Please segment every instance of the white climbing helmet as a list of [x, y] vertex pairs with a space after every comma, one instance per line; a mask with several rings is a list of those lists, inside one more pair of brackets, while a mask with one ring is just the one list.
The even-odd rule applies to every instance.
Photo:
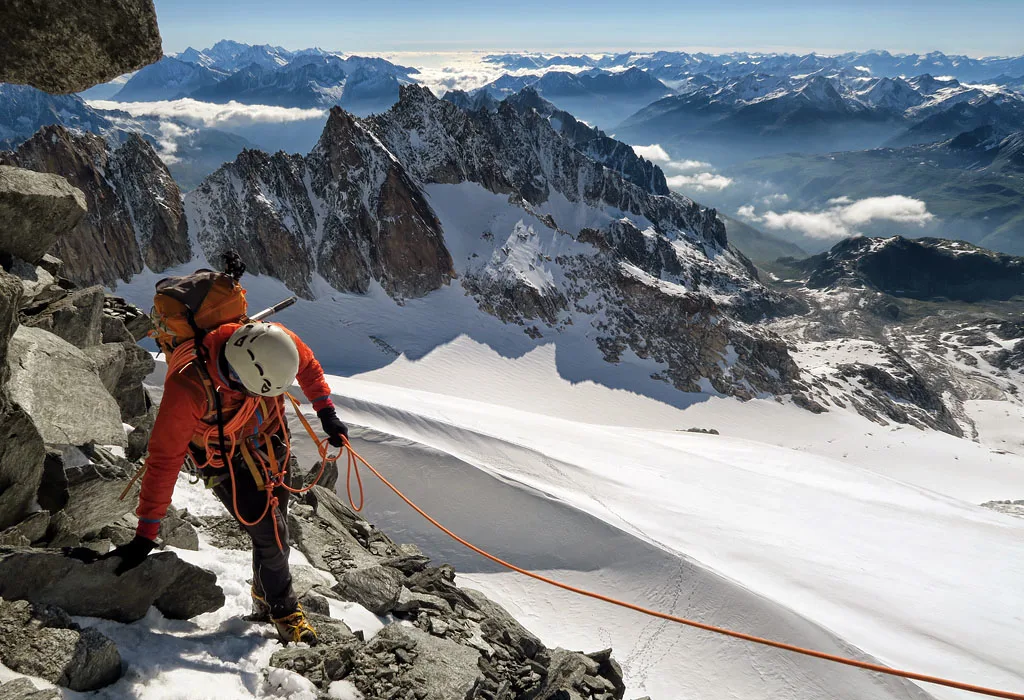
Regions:
[[231, 335], [224, 350], [226, 360], [243, 386], [252, 394], [271, 397], [281, 395], [295, 379], [299, 366], [299, 355], [295, 343], [287, 332], [277, 325], [261, 322], [253, 322], [242, 326]]

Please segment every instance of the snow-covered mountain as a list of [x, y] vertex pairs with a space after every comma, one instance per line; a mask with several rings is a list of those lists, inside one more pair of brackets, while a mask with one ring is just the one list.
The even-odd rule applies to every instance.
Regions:
[[417, 71], [379, 58], [340, 55], [315, 48], [293, 51], [267, 45], [253, 46], [230, 41], [222, 41], [201, 52], [190, 48], [176, 56], [168, 57], [141, 70], [129, 80], [113, 99], [126, 102], [137, 101], [172, 100], [184, 97], [215, 103], [237, 102], [251, 104], [306, 108], [339, 104], [360, 115], [384, 110], [397, 100], [399, 86], [411, 82]]
[[12, 148], [30, 137], [43, 126], [58, 123], [68, 127], [96, 133], [100, 133], [114, 129], [114, 124], [106, 116], [88, 106], [77, 95], [52, 95], [27, 85], [0, 84], [0, 148]]
[[399, 103], [386, 113], [361, 121], [335, 108], [318, 146], [306, 157], [245, 152], [185, 197], [191, 233], [209, 260], [228, 248], [238, 250], [254, 272], [275, 276], [306, 298], [342, 291], [373, 295], [376, 288], [405, 305], [420, 297], [437, 306], [453, 292], [470, 301], [447, 308], [445, 314], [465, 314], [470, 325], [487, 316], [530, 339], [573, 337], [614, 364], [637, 356], [660, 381], [689, 392], [705, 385], [727, 394], [796, 392], [786, 351], [748, 324], [768, 314], [787, 313], [792, 303], [760, 285], [748, 261], [728, 246], [724, 226], [714, 213], [679, 195], [640, 187], [583, 153], [542, 114], [503, 103], [496, 112], [467, 112], [419, 87], [407, 86]]
[[862, 414], [877, 420], [891, 420], [936, 428], [954, 435], [978, 439], [988, 418], [972, 402], [979, 399], [1005, 401], [1008, 412], [1024, 408], [1020, 396], [1024, 386], [1024, 331], [1019, 310], [1024, 299], [1024, 258], [999, 254], [965, 242], [930, 238], [908, 239], [898, 236], [887, 238], [860, 237], [843, 240], [827, 252], [799, 261], [789, 261], [794, 276], [783, 284], [787, 290], [805, 299], [811, 310], [798, 324], [785, 319], [771, 325], [796, 343], [795, 360], [807, 374], [819, 379], [808, 394], [825, 407], [852, 400]]
[[125, 111], [93, 108], [77, 95], [51, 95], [29, 86], [0, 84], [0, 149], [15, 149], [45, 126], [59, 125], [76, 132], [86, 132], [102, 136], [115, 146], [125, 141], [133, 134], [138, 134], [153, 147], [182, 187], [190, 189], [225, 162], [234, 158], [246, 147], [255, 147], [254, 143], [239, 135], [214, 128], [191, 125], [180, 119], [147, 115], [133, 116]]
[[1024, 120], [1024, 95], [996, 85], [975, 86], [922, 74], [911, 79], [875, 77], [845, 69], [835, 71], [827, 69], [797, 76], [757, 73], [712, 80], [700, 86], [687, 84], [678, 95], [667, 97], [645, 107], [616, 127], [616, 134], [634, 143], [659, 143], [718, 162], [731, 162], [786, 151], [821, 152], [875, 148], [885, 144], [902, 145], [939, 141], [989, 123], [1005, 129]]
[[229, 40], [221, 40], [209, 48], [199, 51], [190, 47], [176, 56], [178, 60], [226, 73], [233, 73], [248, 66], [255, 64], [263, 68], [274, 69], [285, 65], [299, 53], [269, 45], [251, 45]]
[[192, 63], [173, 57], [166, 56], [159, 61], [145, 67], [132, 76], [112, 99], [125, 102], [142, 101], [172, 100], [187, 96], [200, 89], [215, 84], [224, 78], [224, 74], [215, 71], [200, 63]]

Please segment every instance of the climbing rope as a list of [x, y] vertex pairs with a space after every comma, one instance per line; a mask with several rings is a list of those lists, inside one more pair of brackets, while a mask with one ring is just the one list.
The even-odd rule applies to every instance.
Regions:
[[[348, 452], [349, 477], [355, 472], [360, 494], [360, 506], [356, 508], [349, 488], [349, 501], [355, 511], [361, 510], [363, 505], [362, 483], [359, 474], [359, 464], [363, 465], [399, 498], [425, 519], [452, 539], [488, 560], [517, 573], [567, 591], [641, 613], [646, 615], [744, 641], [873, 672], [952, 688], [982, 695], [1013, 700], [1024, 700], [1024, 694], [996, 689], [926, 674], [907, 671], [805, 648], [657, 611], [568, 584], [520, 567], [491, 554], [461, 537], [443, 525], [417, 505], [367, 461], [354, 450], [346, 437], [342, 450]], [[309, 424], [299, 412], [304, 424], [316, 443], [321, 444]]]

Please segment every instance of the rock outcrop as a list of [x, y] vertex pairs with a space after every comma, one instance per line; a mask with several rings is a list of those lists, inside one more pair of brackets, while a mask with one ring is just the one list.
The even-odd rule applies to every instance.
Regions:
[[1024, 296], [1024, 258], [994, 252], [965, 242], [931, 238], [909, 239], [896, 235], [890, 238], [860, 237], [845, 239], [826, 252], [795, 263], [807, 274], [806, 286], [812, 289], [867, 288], [898, 298], [959, 301], [968, 303], [1002, 300]]
[[43, 128], [14, 152], [0, 154], [0, 162], [38, 172], [60, 174], [82, 191], [89, 211], [72, 230], [58, 239], [51, 252], [64, 262], [63, 275], [77, 285], [101, 284], [110, 285], [129, 280], [146, 266], [157, 272], [192, 258], [180, 190], [150, 144], [135, 134], [115, 149], [102, 137], [88, 133], [74, 133], [59, 124]]
[[454, 276], [450, 254], [445, 247], [440, 225], [422, 194], [403, 169], [374, 136], [348, 114], [335, 107], [317, 147], [307, 158], [280, 153], [270, 156], [258, 151], [245, 150], [234, 163], [225, 165], [188, 196], [190, 219], [206, 256], [217, 260], [225, 250], [237, 250], [252, 272], [276, 276], [297, 293], [311, 298], [313, 278], [318, 273], [338, 290], [365, 293], [374, 279], [396, 298], [419, 297], [444, 285]]
[[[454, 585], [455, 571], [449, 566], [434, 567], [415, 547], [398, 545], [355, 513], [332, 492], [316, 485], [290, 513], [295, 545], [317, 566], [331, 571], [339, 581], [335, 586], [315, 585], [304, 595], [356, 602], [379, 615], [389, 615], [396, 619], [365, 642], [335, 621], [328, 624], [329, 635], [314, 649], [289, 648], [273, 654], [271, 665], [301, 674], [311, 682], [321, 698], [327, 698], [332, 684], [343, 683], [367, 697], [392, 698], [467, 698], [473, 700], [525, 698], [552, 700], [565, 698], [615, 700], [625, 695], [621, 671], [607, 649], [590, 655], [558, 649], [547, 649], [539, 639], [520, 625], [509, 613], [481, 593]], [[223, 527], [215, 521], [200, 527], [204, 529]]]
[[32, 264], [38, 263], [60, 234], [70, 229], [78, 223], [86, 213], [86, 201], [81, 191], [73, 187], [62, 177], [4, 165], [0, 165], [0, 219], [4, 227], [5, 251]]
[[12, 371], [9, 387], [11, 397], [28, 412], [44, 440], [48, 443], [66, 445], [81, 445], [91, 441], [106, 445], [128, 446], [118, 405], [104, 387], [93, 362], [83, 351], [50, 332], [22, 325], [12, 337], [8, 358]]
[[[0, 662], [13, 671], [32, 676], [78, 691], [91, 691], [111, 684], [121, 676], [121, 656], [115, 644], [94, 628], [81, 628], [62, 610], [44, 606], [36, 609], [27, 601], [7, 601], [0, 598]], [[0, 687], [0, 699], [5, 690]]]
[[152, 605], [171, 619], [185, 619], [218, 609], [224, 605], [224, 595], [213, 574], [181, 560], [173, 553], [158, 553], [150, 556], [139, 566], [121, 575], [114, 574], [120, 560], [112, 559], [87, 564], [60, 551], [3, 547], [0, 551], [0, 598], [25, 600], [34, 604], [57, 607], [72, 615], [98, 617], [124, 622], [132, 622], [142, 618]]
[[0, 82], [29, 84], [52, 93], [77, 92], [140, 68], [161, 59], [162, 47], [153, 0], [96, 0], [87, 4], [72, 0], [30, 0], [25, 2], [4, 3], [0, 11]]

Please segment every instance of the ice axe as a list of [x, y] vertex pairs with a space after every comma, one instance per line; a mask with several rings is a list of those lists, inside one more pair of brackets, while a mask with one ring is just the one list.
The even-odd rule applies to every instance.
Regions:
[[251, 321], [262, 321], [271, 316], [295, 304], [298, 297], [292, 296], [281, 301], [249, 317]]

